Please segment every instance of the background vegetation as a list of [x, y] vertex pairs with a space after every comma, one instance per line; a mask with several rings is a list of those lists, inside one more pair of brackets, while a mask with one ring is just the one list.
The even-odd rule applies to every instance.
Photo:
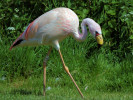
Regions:
[[[120, 97], [126, 100], [133, 98], [133, 95], [129, 95], [133, 92], [133, 27], [133, 3], [129, 0], [70, 0], [66, 0], [62, 1], [58, 0], [1, 0], [0, 3], [0, 94], [4, 99], [6, 95], [8, 100], [11, 94], [14, 99], [18, 93], [20, 96], [26, 94], [42, 95], [43, 74], [43, 70], [42, 63], [47, 51], [48, 51], [49, 47], [31, 47], [17, 48], [9, 52], [9, 48], [13, 41], [25, 30], [26, 26], [36, 18], [42, 14], [54, 8], [59, 7], [67, 7], [73, 10], [77, 14], [79, 18], [81, 23], [84, 18], [89, 17], [93, 19], [101, 25], [104, 38], [104, 44], [102, 48], [98, 48], [95, 41], [89, 33], [86, 41], [82, 43], [77, 42], [72, 38], [70, 37], [66, 39], [61, 43], [61, 50], [67, 66], [68, 66], [77, 83], [80, 87], [86, 97], [89, 97], [94, 100], [98, 100], [98, 98], [105, 99], [110, 98], [118, 100], [119, 96]], [[73, 96], [72, 100], [80, 95], [76, 91], [74, 86], [64, 71], [57, 51], [53, 50], [50, 56], [50, 59], [47, 66], [47, 95], [50, 97], [46, 99], [48, 99], [55, 94], [61, 93], [59, 96], [54, 98], [61, 100], [63, 95], [64, 96], [68, 99]], [[70, 93], [76, 93], [78, 94], [73, 95]], [[66, 95], [62, 94], [66, 91]], [[30, 99], [30, 95], [28, 98]], [[114, 93], [110, 94], [107, 93]], [[22, 98], [25, 99], [25, 97]]]

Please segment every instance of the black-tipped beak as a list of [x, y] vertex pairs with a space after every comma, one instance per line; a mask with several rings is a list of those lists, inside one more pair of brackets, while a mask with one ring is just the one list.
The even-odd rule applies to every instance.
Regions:
[[98, 48], [101, 48], [102, 45], [98, 44], [97, 43]]

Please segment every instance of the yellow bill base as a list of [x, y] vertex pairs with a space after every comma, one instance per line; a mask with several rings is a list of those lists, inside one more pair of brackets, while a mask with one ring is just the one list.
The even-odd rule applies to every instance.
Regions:
[[101, 45], [103, 45], [103, 39], [102, 35], [97, 35], [99, 36], [96, 36], [97, 43]]

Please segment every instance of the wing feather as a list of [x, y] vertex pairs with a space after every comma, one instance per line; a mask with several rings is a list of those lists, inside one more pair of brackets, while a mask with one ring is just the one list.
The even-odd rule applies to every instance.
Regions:
[[25, 39], [28, 40], [29, 38], [33, 38], [35, 35], [37, 31], [38, 27], [38, 23], [35, 23], [35, 20], [29, 24], [25, 31]]

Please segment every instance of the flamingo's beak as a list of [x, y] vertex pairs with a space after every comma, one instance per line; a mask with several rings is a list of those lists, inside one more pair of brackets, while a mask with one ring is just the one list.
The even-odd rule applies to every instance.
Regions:
[[101, 34], [97, 35], [96, 34], [96, 39], [98, 44], [101, 45], [103, 45], [103, 38]]

